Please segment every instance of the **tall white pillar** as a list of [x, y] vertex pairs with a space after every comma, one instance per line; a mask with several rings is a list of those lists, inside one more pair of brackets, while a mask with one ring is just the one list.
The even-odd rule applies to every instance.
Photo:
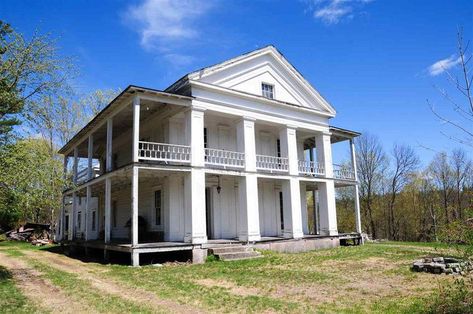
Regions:
[[140, 120], [140, 100], [139, 96], [135, 96], [133, 100], [132, 109], [133, 107], [133, 120], [132, 141], [132, 161], [134, 162], [138, 162], [139, 160], [139, 142]]
[[107, 121], [107, 127], [106, 148], [106, 172], [108, 172], [112, 171], [112, 167], [113, 167], [112, 163], [112, 159], [113, 155], [112, 156], [113, 145], [112, 141], [113, 137], [113, 120], [114, 119], [110, 118]]
[[239, 233], [238, 231], [239, 240], [249, 242], [261, 240], [259, 218], [258, 181], [256, 174], [256, 155], [255, 132], [255, 120], [248, 117], [244, 117], [237, 123], [237, 148], [239, 152], [245, 153], [245, 174], [239, 178]]
[[247, 117], [243, 117], [237, 124], [237, 148], [239, 152], [245, 153], [245, 171], [250, 172], [256, 172], [256, 155], [255, 132], [255, 120], [251, 118]]
[[78, 179], [78, 146], [74, 147], [74, 151], [73, 166], [73, 181], [74, 185], [77, 185]]
[[324, 235], [337, 235], [338, 233], [336, 213], [335, 188], [333, 178], [332, 149], [331, 151], [331, 133], [320, 133], [315, 137], [316, 147], [317, 162], [324, 166], [326, 181], [318, 183], [319, 199], [319, 209], [320, 229], [320, 233]]
[[91, 199], [91, 187], [89, 184], [86, 188], [86, 197], [85, 216], [85, 239], [86, 241], [89, 240], [89, 219], [90, 215]]
[[356, 232], [361, 234], [362, 230], [361, 225], [360, 204], [359, 199], [359, 191], [358, 180], [357, 167], [356, 160], [355, 145], [353, 139], [350, 139], [350, 146], [351, 154], [352, 166], [354, 173], [356, 184], [354, 187], [355, 189], [355, 196], [354, 194], [355, 202], [355, 216]]
[[184, 179], [184, 193], [185, 197], [184, 201], [185, 215], [185, 234], [184, 241], [191, 243], [198, 244], [207, 242], [206, 223], [205, 182], [205, 170], [202, 168], [192, 168], [190, 173], [187, 173]]
[[131, 216], [131, 228], [132, 242], [132, 246], [136, 246], [139, 240], [138, 237], [138, 205], [139, 201], [138, 197], [139, 197], [138, 193], [139, 175], [139, 170], [137, 167], [133, 167], [132, 170], [131, 196], [131, 207], [132, 211]]
[[93, 158], [93, 144], [94, 146], [93, 140], [94, 142], [93, 134], [90, 134], [88, 138], [88, 174], [87, 179], [90, 180], [93, 178], [93, 170], [92, 166]]
[[105, 243], [110, 243], [111, 235], [111, 177], [110, 179], [109, 177], [105, 179], [105, 208], [104, 231], [104, 237]]
[[299, 172], [298, 171], [298, 149], [297, 142], [296, 131], [295, 127], [287, 126], [280, 130], [279, 134], [281, 147], [281, 156], [288, 158], [288, 167], [290, 175], [298, 176]]
[[74, 240], [76, 236], [77, 212], [77, 194], [78, 193], [74, 192], [72, 194], [72, 206], [71, 221], [69, 237], [70, 240]]
[[298, 178], [290, 178], [289, 180], [285, 180], [282, 182], [283, 202], [284, 228], [283, 232], [283, 236], [287, 238], [303, 238], [302, 220], [301, 201], [300, 183]]
[[259, 219], [258, 196], [258, 183], [256, 174], [252, 173], [246, 173], [245, 175], [239, 178], [239, 231], [238, 236], [240, 241], [249, 242], [257, 241], [261, 240]]
[[194, 106], [186, 112], [185, 126], [186, 142], [191, 148], [191, 166], [196, 167], [205, 167], [204, 146], [204, 109]]

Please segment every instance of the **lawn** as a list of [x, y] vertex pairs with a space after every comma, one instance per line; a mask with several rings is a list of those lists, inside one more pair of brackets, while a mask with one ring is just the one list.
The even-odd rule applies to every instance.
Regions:
[[[354, 247], [346, 247], [296, 254], [285, 254], [263, 251], [264, 257], [259, 259], [229, 262], [212, 261], [202, 265], [195, 265], [179, 263], [167, 264], [161, 267], [147, 266], [136, 268], [120, 265], [105, 265], [91, 262], [87, 263], [25, 244], [0, 242], [0, 293], [0, 306], [7, 311], [16, 308], [23, 312], [35, 309], [54, 312], [66, 309], [78, 311], [103, 312], [197, 312], [283, 312], [306, 313], [424, 313], [445, 294], [456, 296], [467, 293], [468, 286], [461, 286], [458, 280], [451, 276], [412, 272], [409, 266], [414, 259], [429, 255], [455, 255], [456, 251], [446, 246], [395, 242], [370, 244]], [[22, 279], [10, 275], [18, 269], [27, 269], [28, 278], [35, 278], [36, 285], [43, 285], [44, 294], [57, 293], [57, 297], [46, 302], [21, 285]]]

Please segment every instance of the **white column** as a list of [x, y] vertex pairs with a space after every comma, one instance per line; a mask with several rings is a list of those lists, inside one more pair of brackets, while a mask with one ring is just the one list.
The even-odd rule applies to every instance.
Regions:
[[301, 209], [302, 221], [302, 230], [304, 235], [305, 235], [309, 234], [308, 223], [307, 199], [306, 183], [302, 182], [301, 181], [300, 188]]
[[185, 197], [184, 201], [185, 213], [185, 234], [184, 241], [196, 244], [207, 243], [206, 222], [205, 183], [205, 170], [201, 168], [192, 168], [190, 173], [187, 173], [184, 179], [184, 193]]
[[132, 181], [131, 188], [132, 192], [131, 199], [132, 216], [131, 222], [132, 246], [134, 246], [138, 244], [138, 198], [139, 197], [138, 192], [139, 176], [138, 178], [139, 173], [139, 169], [137, 167], [133, 167], [132, 172]]
[[91, 203], [91, 187], [89, 184], [86, 188], [86, 193], [85, 220], [85, 239], [86, 241], [89, 240], [89, 218]]
[[237, 124], [237, 148], [239, 152], [245, 153], [245, 171], [250, 172], [256, 172], [256, 155], [255, 132], [255, 120], [251, 118], [247, 117], [243, 117]]
[[321, 133], [316, 136], [315, 135], [316, 150], [316, 154], [317, 162], [323, 166], [325, 170], [325, 176], [328, 178], [333, 178], [332, 150], [331, 147], [331, 133]]
[[104, 226], [105, 228], [104, 233], [104, 237], [105, 243], [110, 243], [111, 235], [111, 177], [110, 179], [109, 177], [105, 179], [105, 213]]
[[332, 149], [331, 151], [331, 133], [321, 133], [315, 136], [316, 148], [316, 154], [317, 162], [323, 166], [325, 170], [325, 177], [328, 178], [325, 182], [318, 183], [320, 229], [320, 233], [324, 235], [337, 235], [338, 233], [337, 229], [335, 193], [335, 188], [333, 178]]
[[112, 141], [113, 137], [113, 121], [110, 117], [107, 121], [107, 127], [106, 148], [106, 172], [108, 172], [112, 171], [112, 160], [113, 154], [112, 156], [113, 145]]
[[284, 225], [283, 236], [287, 238], [303, 238], [302, 222], [301, 201], [300, 184], [298, 178], [291, 178], [288, 180], [284, 180], [282, 184], [283, 200], [283, 205]]
[[140, 99], [137, 95], [133, 100], [132, 108], [133, 110], [133, 121], [132, 142], [132, 161], [134, 162], [138, 162], [139, 158], [138, 152], [139, 150], [139, 142], [140, 120]]
[[186, 112], [186, 121], [185, 126], [186, 142], [191, 148], [191, 166], [196, 167], [205, 167], [204, 146], [204, 109], [195, 106]]
[[257, 241], [261, 240], [260, 230], [258, 200], [258, 182], [256, 174], [252, 173], [247, 173], [239, 179], [239, 232], [238, 236], [240, 241], [249, 242]]
[[75, 236], [76, 230], [76, 226], [77, 202], [77, 196], [76, 192], [73, 192], [72, 197], [72, 207], [71, 220], [69, 238], [70, 240], [74, 240], [76, 235]]
[[361, 234], [362, 230], [361, 225], [360, 204], [359, 199], [359, 192], [358, 179], [357, 170], [356, 157], [354, 140], [350, 138], [350, 145], [352, 164], [353, 169], [356, 182], [355, 189], [355, 196], [354, 194], [355, 202], [355, 214], [356, 232]]
[[91, 180], [93, 177], [93, 171], [92, 167], [93, 157], [93, 134], [90, 134], [88, 138], [88, 180]]
[[316, 184], [318, 185], [319, 205], [320, 232], [323, 235], [337, 235], [338, 233], [336, 212], [335, 193], [334, 183], [332, 180], [328, 180], [325, 182], [320, 182]]
[[74, 151], [73, 168], [73, 181], [74, 185], [76, 185], [78, 181], [78, 146], [74, 147]]
[[298, 171], [298, 151], [297, 142], [296, 131], [295, 127], [288, 126], [280, 130], [280, 132], [281, 156], [288, 158], [289, 174], [292, 175], [298, 176], [299, 172]]
[[239, 233], [238, 231], [239, 240], [249, 242], [261, 240], [259, 219], [258, 182], [256, 174], [256, 155], [255, 132], [255, 120], [248, 117], [244, 117], [237, 123], [237, 148], [239, 152], [245, 152], [245, 168], [246, 174], [239, 178]]

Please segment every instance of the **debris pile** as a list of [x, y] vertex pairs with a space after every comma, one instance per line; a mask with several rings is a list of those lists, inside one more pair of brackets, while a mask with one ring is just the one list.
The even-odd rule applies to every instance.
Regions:
[[50, 225], [48, 224], [42, 224], [28, 223], [23, 226], [17, 229], [12, 230], [5, 233], [7, 239], [17, 241], [29, 242], [34, 245], [39, 246], [45, 245], [51, 243], [52, 239]]
[[455, 258], [447, 257], [434, 257], [432, 258], [422, 258], [424, 259], [414, 261], [412, 266], [412, 270], [418, 272], [427, 272], [437, 274], [460, 274], [462, 275], [473, 270], [473, 263], [469, 261], [463, 261]]

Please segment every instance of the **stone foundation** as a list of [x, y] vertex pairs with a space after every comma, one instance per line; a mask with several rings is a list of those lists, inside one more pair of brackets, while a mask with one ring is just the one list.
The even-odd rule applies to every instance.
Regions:
[[307, 239], [297, 239], [285, 240], [266, 242], [259, 242], [253, 245], [254, 248], [266, 250], [272, 250], [284, 253], [297, 253], [304, 252], [321, 249], [325, 249], [338, 247], [340, 244], [338, 238], [334, 237], [334, 238]]
[[426, 258], [419, 260], [415, 261], [412, 266], [412, 271], [423, 272], [427, 272], [437, 274], [463, 274], [469, 272], [473, 270], [473, 264], [468, 261], [464, 261], [453, 258], [441, 257], [435, 257], [433, 258]]

